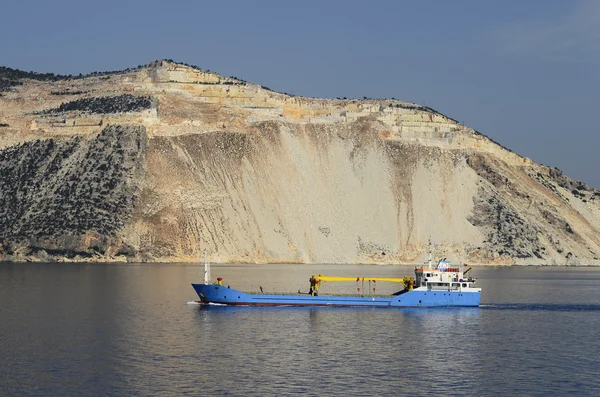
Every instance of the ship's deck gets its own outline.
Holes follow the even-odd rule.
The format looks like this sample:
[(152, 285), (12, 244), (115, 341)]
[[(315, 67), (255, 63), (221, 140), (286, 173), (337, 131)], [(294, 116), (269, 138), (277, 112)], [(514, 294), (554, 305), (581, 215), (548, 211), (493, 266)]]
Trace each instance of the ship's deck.
[[(314, 297), (351, 297), (374, 298), (391, 298), (395, 296), (388, 294), (384, 295), (374, 294), (370, 295), (354, 294), (347, 294), (325, 293), (320, 293)], [(249, 295), (258, 296), (256, 295), (263, 296), (300, 296), (304, 297), (307, 296), (311, 296), (307, 293), (277, 293), (279, 292), (268, 293), (244, 292), (245, 294)]]

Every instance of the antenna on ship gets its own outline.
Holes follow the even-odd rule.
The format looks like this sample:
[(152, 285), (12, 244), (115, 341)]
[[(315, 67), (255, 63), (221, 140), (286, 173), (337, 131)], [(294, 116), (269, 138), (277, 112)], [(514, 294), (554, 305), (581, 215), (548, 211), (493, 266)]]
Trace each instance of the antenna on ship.
[(204, 255), (204, 284), (209, 284), (211, 279), (210, 268), (210, 266), (207, 262), (206, 257), (206, 249), (205, 247), (203, 251)]
[(432, 262), (433, 258), (431, 246), (431, 237), (429, 240), (428, 246), (429, 256), (428, 265), (428, 269), (431, 270), (432, 268)]

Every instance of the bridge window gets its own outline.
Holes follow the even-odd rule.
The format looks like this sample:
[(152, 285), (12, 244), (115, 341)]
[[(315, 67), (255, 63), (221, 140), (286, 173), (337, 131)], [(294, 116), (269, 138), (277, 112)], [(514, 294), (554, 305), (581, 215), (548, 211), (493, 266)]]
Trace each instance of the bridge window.
[(466, 283), (462, 283), (462, 287), (467, 287), (467, 284)]

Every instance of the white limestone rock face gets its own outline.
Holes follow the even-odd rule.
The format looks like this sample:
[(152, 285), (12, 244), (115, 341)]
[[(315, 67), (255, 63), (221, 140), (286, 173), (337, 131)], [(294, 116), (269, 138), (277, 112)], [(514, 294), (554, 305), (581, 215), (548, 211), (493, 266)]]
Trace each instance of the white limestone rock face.
[(438, 256), (484, 264), (600, 264), (600, 192), (548, 168), (511, 152), (477, 132), (429, 108), (395, 100), (328, 100), (286, 96), (234, 78), (167, 61), (158, 61), (134, 70), (69, 79), (3, 72), (0, 101), (0, 241), (0, 258), (7, 260), (65, 260), (196, 261), (205, 247), (212, 262), (340, 263), (414, 263), (423, 261), (431, 241)]

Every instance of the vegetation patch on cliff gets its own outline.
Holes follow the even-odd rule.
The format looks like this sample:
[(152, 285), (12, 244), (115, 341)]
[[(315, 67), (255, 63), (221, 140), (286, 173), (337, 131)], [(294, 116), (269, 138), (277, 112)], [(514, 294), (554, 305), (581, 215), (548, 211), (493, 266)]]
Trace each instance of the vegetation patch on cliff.
[(11, 87), (22, 85), (22, 82), (3, 78), (0, 78), (0, 92), (8, 91)]
[(146, 146), (145, 127), (112, 125), (106, 128), (96, 137), (88, 141), (75, 137), (65, 141), (52, 139), (30, 142), (4, 149), (0, 153), (0, 238), (5, 254), (14, 246), (24, 246), (32, 252), (43, 250), (71, 252), (81, 254), (104, 254), (111, 244), (116, 245), (111, 240), (129, 219), (139, 191), (136, 177), (141, 171), (143, 154)]
[(78, 111), (93, 114), (104, 114), (126, 112), (136, 112), (152, 108), (152, 98), (145, 96), (135, 96), (128, 93), (123, 95), (108, 97), (96, 97), (79, 99), (63, 103), (57, 108), (47, 110), (42, 113), (47, 114), (52, 114), (73, 111)]
[(467, 220), (475, 226), (484, 228), (486, 232), (486, 250), (496, 252), (501, 256), (507, 256), (517, 258), (529, 258), (536, 257), (542, 260), (544, 252), (538, 237), (538, 231), (536, 227), (528, 223), (507, 203), (502, 201), (498, 195), (481, 188), (478, 195), (473, 198), (474, 204), (473, 213)]
[(471, 155), (467, 158), (467, 164), (481, 177), (486, 180), (490, 183), (497, 188), (505, 186), (509, 183), (509, 179), (498, 172), (498, 167), (491, 163), (482, 155), (475, 154)]
[(69, 90), (66, 90), (62, 91), (51, 91), (51, 95), (63, 96), (66, 95), (79, 95), (83, 94), (88, 93), (88, 91), (74, 90), (73, 91)]

